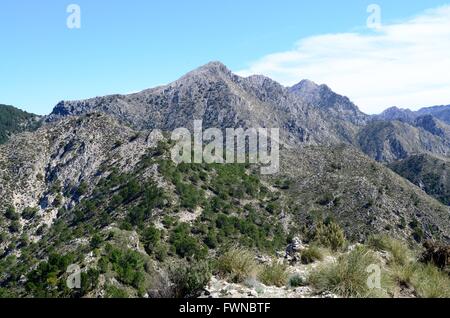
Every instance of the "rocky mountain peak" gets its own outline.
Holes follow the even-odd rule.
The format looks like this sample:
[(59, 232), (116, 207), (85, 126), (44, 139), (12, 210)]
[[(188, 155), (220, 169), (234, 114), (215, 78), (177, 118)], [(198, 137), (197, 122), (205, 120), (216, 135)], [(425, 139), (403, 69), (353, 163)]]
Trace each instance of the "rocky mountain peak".
[(218, 77), (228, 77), (232, 76), (232, 72), (222, 63), (218, 61), (212, 61), (188, 73), (175, 82), (176, 83), (188, 80), (192, 78), (196, 78), (201, 77), (205, 78)]
[(408, 109), (404, 109), (394, 106), (389, 108), (384, 111), (379, 115), (376, 115), (375, 118), (379, 120), (397, 120), (407, 122), (413, 122), (416, 116), (413, 111), (412, 111)]
[(355, 125), (364, 125), (367, 121), (369, 117), (365, 114), (361, 112), (358, 108), (348, 97), (337, 94), (331, 88), (324, 84), (319, 85), (312, 81), (308, 80), (303, 80), (289, 89), (289, 92), (297, 96), (305, 102), (313, 106), (330, 113), (333, 117), (348, 121)]
[(314, 92), (318, 90), (319, 89), (319, 85), (314, 82), (307, 79), (304, 79), (295, 85), (290, 88), (290, 91), (294, 93), (301, 94), (305, 94)]

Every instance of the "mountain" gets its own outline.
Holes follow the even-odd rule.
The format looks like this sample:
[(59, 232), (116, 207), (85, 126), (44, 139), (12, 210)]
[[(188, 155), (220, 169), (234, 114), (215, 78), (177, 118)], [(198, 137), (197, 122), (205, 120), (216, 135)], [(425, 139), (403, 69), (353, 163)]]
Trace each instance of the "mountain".
[(448, 106), (436, 106), (423, 108), (418, 111), (418, 114), (427, 114), (431, 115), (448, 124), (450, 124), (450, 105), (446, 105)]
[(386, 110), (382, 113), (378, 115), (373, 116), (374, 119), (379, 120), (398, 120), (406, 122), (413, 122), (417, 117), (425, 115), (431, 115), (436, 118), (446, 123), (446, 124), (450, 124), (450, 105), (445, 106), (440, 106), (426, 107), (422, 108), (417, 111), (412, 111), (408, 109), (401, 109), (396, 107), (392, 107)]
[[(261, 254), (273, 255), (284, 250), (290, 235), (300, 235), (306, 240), (315, 230), (318, 220), (334, 220), (342, 229), (350, 242), (365, 242), (373, 234), (382, 232), (398, 238), (419, 242), (429, 238), (450, 241), (449, 209), (383, 165), (377, 163), (351, 146), (310, 146), (282, 151), (280, 175), (260, 176), (257, 167), (236, 164), (228, 165), (187, 164), (176, 166), (170, 159), (170, 142), (149, 130), (135, 130), (106, 114), (91, 114), (67, 117), (46, 125), (34, 132), (27, 132), (13, 136), (7, 144), (0, 146), (0, 193), (1, 221), (0, 293), (6, 289), (10, 295), (41, 297), (102, 297), (162, 295), (173, 282), (161, 275), (180, 262), (176, 272), (186, 268), (196, 274), (199, 269), (195, 263), (207, 258), (216, 259), (227, 246), (238, 243)], [(83, 289), (75, 291), (65, 288), (68, 264), (78, 264), (83, 270)]]
[(12, 106), (4, 105), (0, 104), (0, 144), (5, 142), (9, 139), (11, 135), (27, 130), (36, 128), (38, 126), (39, 116), (25, 112)]
[[(45, 120), (52, 122), (61, 118), (96, 112), (107, 113), (122, 122), (136, 129), (159, 129), (167, 131), (180, 127), (192, 128), (194, 119), (203, 119), (203, 128), (218, 127), (279, 127), (282, 142), (293, 147), (309, 145), (338, 145), (342, 143), (349, 144), (359, 148), (376, 160), (390, 162), (404, 158), (412, 153), (427, 152), (439, 155), (447, 155), (450, 142), (447, 125), (437, 120), (418, 116), (414, 122), (390, 123), (386, 128), (382, 124), (374, 123), (374, 118), (363, 113), (348, 98), (335, 93), (327, 85), (318, 85), (306, 79), (293, 86), (287, 88), (268, 78), (260, 75), (243, 78), (234, 74), (220, 62), (212, 62), (187, 74), (171, 84), (128, 95), (114, 95), (79, 101), (61, 101)], [(411, 141), (409, 136), (415, 136)]]
[(303, 80), (290, 88), (289, 91), (296, 95), (307, 103), (319, 108), (325, 111), (334, 118), (338, 118), (344, 121), (349, 122), (357, 126), (365, 125), (369, 121), (369, 116), (361, 112), (357, 106), (349, 100), (349, 98), (335, 93), (326, 85), (318, 85), (311, 81), (307, 80)]
[[(378, 161), (389, 162), (420, 152), (447, 155), (447, 125), (433, 117), (424, 117), (411, 124), (398, 121), (373, 121), (348, 99), (333, 92), (326, 86), (303, 81), (293, 87), (285, 87), (264, 76), (238, 77), (217, 61), (190, 72), (171, 84), (128, 95), (114, 95), (79, 101), (60, 102), (37, 130), (14, 134), (0, 149), (0, 296), (42, 297), (191, 297), (199, 295), (211, 278), (222, 279), (219, 266), (223, 257), (229, 255), (230, 246), (241, 246), (237, 256), (252, 263), (255, 259), (276, 259), (297, 236), (314, 248), (315, 244), (329, 249), (335, 261), (351, 252), (356, 243), (367, 244), (379, 233), (405, 241), (416, 248), (427, 239), (450, 243), (450, 208), (427, 194), (428, 188), (416, 186)], [(262, 127), (280, 127), (280, 173), (272, 175), (260, 175), (260, 165), (240, 164), (176, 164), (170, 159), (173, 142), (166, 138), (173, 129), (181, 127), (192, 128), (194, 119), (203, 119), (203, 128)], [(72, 264), (81, 268), (82, 289), (71, 289), (65, 284)], [(268, 272), (272, 268), (263, 262)]]
[[(82, 101), (60, 102), (46, 120), (50, 122), (66, 116), (84, 114), (95, 111), (107, 113), (136, 128), (171, 130), (180, 127), (192, 128), (193, 119), (202, 119), (204, 128), (217, 127), (280, 127), (283, 141), (298, 144), (335, 144), (343, 142), (353, 143), (358, 125), (364, 122), (366, 117), (355, 108), (350, 102), (326, 89), (317, 93), (324, 96), (335, 103), (329, 108), (320, 108), (312, 104), (313, 100), (303, 98), (302, 94), (291, 93), (296, 89), (287, 88), (264, 76), (252, 76), (245, 78), (235, 75), (222, 64), (218, 62), (212, 62), (189, 73), (171, 84), (130, 95), (114, 95)], [(329, 120), (330, 111), (337, 116), (333, 122)]]
[(398, 160), (404, 159), (411, 155), (419, 153), (426, 153), (444, 156), (450, 155), (450, 128), (447, 124), (442, 123), (431, 117), (419, 117), (414, 124), (410, 124), (398, 121), (372, 121), (358, 132), (358, 145), (361, 150), (369, 156), (377, 161), (389, 163)]
[(371, 118), (378, 120), (383, 121), (393, 121), (395, 120), (405, 122), (413, 122), (417, 116), (418, 115), (414, 112), (408, 109), (402, 109), (394, 106), (394, 107), (389, 108), (384, 111), (380, 114), (379, 115), (375, 115)]
[(400, 175), (407, 179), (418, 186), (430, 195), (434, 197), (446, 205), (450, 205), (450, 166), (448, 158), (438, 158), (423, 154), (411, 156), (404, 160), (392, 163), (388, 166)]

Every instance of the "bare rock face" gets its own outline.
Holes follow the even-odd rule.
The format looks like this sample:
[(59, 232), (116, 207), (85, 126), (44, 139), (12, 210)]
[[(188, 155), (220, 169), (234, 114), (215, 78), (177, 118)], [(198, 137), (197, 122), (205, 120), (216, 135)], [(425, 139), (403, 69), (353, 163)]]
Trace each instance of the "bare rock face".
[(290, 92), (298, 96), (303, 100), (308, 103), (323, 110), (328, 114), (334, 118), (338, 118), (346, 122), (349, 122), (357, 126), (365, 125), (369, 121), (369, 116), (361, 112), (355, 104), (351, 102), (348, 98), (335, 93), (326, 85), (318, 85), (311, 81), (307, 80), (304, 80), (290, 88)]
[[(366, 121), (367, 116), (361, 113), (347, 98), (337, 95), (325, 86), (311, 92), (313, 98), (303, 91), (293, 88), (287, 88), (264, 76), (252, 76), (245, 78), (235, 75), (219, 62), (212, 62), (189, 73), (171, 84), (129, 95), (115, 95), (80, 101), (67, 101), (59, 103), (46, 119), (49, 123), (65, 116), (72, 116), (94, 112), (104, 112), (137, 129), (151, 129), (172, 130), (179, 127), (192, 128), (194, 119), (203, 120), (204, 128), (214, 127), (221, 128), (246, 127), (279, 127), (284, 141), (299, 144), (336, 144), (342, 142), (352, 142), (358, 126)], [(334, 116), (333, 121), (329, 120), (330, 115)]]
[(363, 113), (347, 97), (336, 94), (327, 86), (304, 80), (289, 88), (285, 87), (265, 76), (257, 75), (243, 78), (234, 74), (219, 62), (212, 62), (189, 73), (171, 84), (128, 95), (114, 95), (79, 101), (61, 101), (46, 119), (49, 123), (61, 118), (94, 112), (105, 113), (136, 129), (158, 129), (170, 131), (180, 127), (192, 128), (194, 120), (203, 120), (203, 128), (215, 128), (256, 127), (280, 128), (282, 142), (295, 147), (310, 145), (336, 145), (344, 143), (353, 145), (377, 161), (388, 162), (403, 159), (414, 153), (429, 153), (447, 156), (449, 152), (450, 140), (450, 127), (433, 116), (436, 111), (426, 115), (427, 109), (417, 112), (402, 110), (394, 107), (377, 116), (369, 116)]
[[(21, 217), (22, 232), (27, 235), (33, 240), (37, 239), (35, 232), (37, 228), (44, 224), (50, 228), (56, 217), (60, 206), (72, 207), (77, 205), (81, 196), (89, 195), (103, 168), (113, 166), (125, 173), (130, 170), (148, 149), (156, 145), (157, 141), (152, 139), (150, 134), (139, 134), (131, 129), (118, 123), (115, 119), (103, 114), (91, 114), (78, 118), (65, 118), (60, 121), (47, 125), (32, 133), (24, 133), (13, 137), (8, 144), (0, 146), (0, 210), (2, 215), (8, 207), (12, 207), (20, 213), (28, 208), (37, 209), (37, 217), (30, 220)], [(81, 184), (86, 188), (82, 193), (74, 194)], [(67, 192), (67, 196), (56, 195)]]
[(358, 139), (359, 148), (365, 153), (374, 159), (381, 162), (390, 163), (397, 160), (402, 160), (412, 155), (419, 153), (432, 154), (446, 157), (450, 155), (450, 133), (449, 126), (443, 123), (437, 124), (433, 121), (433, 125), (424, 121), (419, 121), (417, 126), (398, 121), (375, 121), (370, 123), (359, 131), (357, 139)]

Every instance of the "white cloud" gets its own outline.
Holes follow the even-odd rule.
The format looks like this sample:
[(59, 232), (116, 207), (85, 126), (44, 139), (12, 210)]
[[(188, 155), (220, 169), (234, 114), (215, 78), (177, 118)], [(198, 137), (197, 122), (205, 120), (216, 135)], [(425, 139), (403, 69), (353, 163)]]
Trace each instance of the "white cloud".
[(299, 41), (292, 50), (268, 55), (250, 64), (249, 69), (238, 71), (239, 75), (263, 74), (272, 78), (287, 86), (293, 85), (303, 79), (308, 79), (329, 85), (336, 92), (350, 97), (366, 113), (378, 113), (390, 106), (396, 106), (415, 109), (425, 106), (444, 104), (450, 104), (450, 5), (428, 10), (417, 16), (406, 21), (382, 26), (379, 30), (369, 32), (328, 34), (305, 38)]

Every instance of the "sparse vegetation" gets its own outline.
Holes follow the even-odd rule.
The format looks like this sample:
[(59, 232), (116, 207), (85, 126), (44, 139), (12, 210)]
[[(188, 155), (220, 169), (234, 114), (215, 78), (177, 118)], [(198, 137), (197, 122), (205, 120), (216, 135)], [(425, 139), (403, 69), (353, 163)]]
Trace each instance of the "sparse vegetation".
[(12, 106), (2, 105), (0, 103), (0, 144), (6, 142), (12, 134), (20, 132), (28, 129), (32, 130), (38, 126), (38, 122), (32, 119), (37, 116), (18, 109)]
[[(357, 161), (360, 156), (344, 148), (323, 148), (306, 149), (311, 161), (322, 160), (315, 171), (305, 170), (305, 180), (311, 183), (305, 189), (291, 176), (261, 177), (251, 166), (242, 164), (217, 165), (195, 164), (173, 164), (167, 157), (170, 148), (166, 142), (160, 142), (156, 148), (149, 148), (145, 155), (121, 158), (120, 151), (110, 149), (112, 139), (129, 140), (127, 147), (141, 147), (146, 135), (128, 131), (122, 135), (108, 139), (108, 149), (113, 155), (103, 162), (93, 176), (82, 175), (68, 182), (62, 175), (33, 171), (31, 175), (42, 174), (38, 178), (47, 188), (41, 201), (26, 203), (40, 208), (25, 208), (13, 198), (7, 198), (0, 217), (1, 230), (0, 241), (4, 258), (0, 259), (0, 297), (13, 295), (39, 297), (64, 297), (97, 296), (99, 291), (107, 297), (141, 297), (147, 293), (152, 297), (197, 297), (214, 274), (218, 278), (245, 285), (260, 294), (262, 284), (292, 292), (298, 292), (284, 287), (313, 286), (313, 292), (330, 291), (344, 297), (361, 297), (395, 295), (395, 289), (404, 289), (421, 297), (446, 297), (448, 282), (445, 272), (433, 267), (431, 259), (427, 264), (418, 263), (406, 244), (386, 236), (371, 236), (363, 246), (350, 251), (345, 248), (376, 231), (413, 233), (418, 241), (440, 230), (426, 223), (427, 206), (423, 195), (413, 193), (404, 185), (397, 191), (388, 177), (378, 178), (384, 167), (369, 161)], [(279, 256), (297, 234), (308, 247), (300, 252), (300, 262), (311, 266), (296, 265), (309, 271), (315, 268), (317, 262), (324, 261), (309, 277), (277, 259), (268, 264), (263, 258)], [(401, 215), (400, 226), (377, 221), (391, 220), (380, 200), (366, 190), (375, 190), (375, 195), (397, 199), (400, 192), (408, 202), (405, 206), (412, 211)], [(64, 286), (68, 261), (83, 265), (83, 290), (71, 291)], [(367, 287), (367, 267), (371, 264), (381, 264), (383, 290), (372, 290)], [(361, 188), (361, 199), (351, 195), (355, 181), (363, 177), (370, 183), (370, 188)], [(74, 155), (79, 144), (65, 140), (60, 146)], [(353, 170), (342, 185), (332, 178), (343, 181), (356, 162), (362, 166), (363, 174)], [(46, 225), (53, 212), (58, 212), (56, 219)], [(136, 166), (127, 165), (136, 160)], [(386, 185), (377, 179), (387, 180)]]
[(327, 222), (319, 222), (316, 226), (313, 240), (318, 244), (325, 247), (332, 249), (333, 251), (337, 251), (345, 246), (346, 242), (345, 235), (341, 227), (336, 223), (332, 221)]
[(287, 265), (273, 261), (272, 263), (264, 266), (258, 276), (262, 283), (269, 286), (274, 286), (281, 287), (286, 285), (288, 281)]
[(368, 240), (368, 246), (376, 250), (381, 251), (385, 251), (390, 253), (391, 257), (390, 262), (401, 265), (406, 265), (411, 261), (412, 255), (411, 251), (405, 243), (394, 239), (386, 235), (371, 235)]
[(330, 291), (338, 295), (345, 297), (370, 297), (386, 293), (381, 290), (374, 290), (370, 289), (367, 283), (369, 276), (367, 269), (371, 264), (380, 264), (380, 262), (370, 250), (362, 246), (356, 248), (352, 251), (339, 257), (336, 263), (323, 266), (312, 272), (309, 278), (309, 282), (319, 291)]
[(254, 254), (251, 252), (242, 248), (235, 247), (230, 249), (220, 256), (218, 260), (216, 269), (218, 274), (228, 279), (233, 282), (240, 283), (244, 281), (248, 278), (257, 275), (258, 269), (258, 265), (256, 264)]
[(301, 260), (303, 264), (309, 264), (317, 261), (321, 261), (323, 258), (323, 254), (319, 247), (312, 245), (311, 246), (301, 252)]

